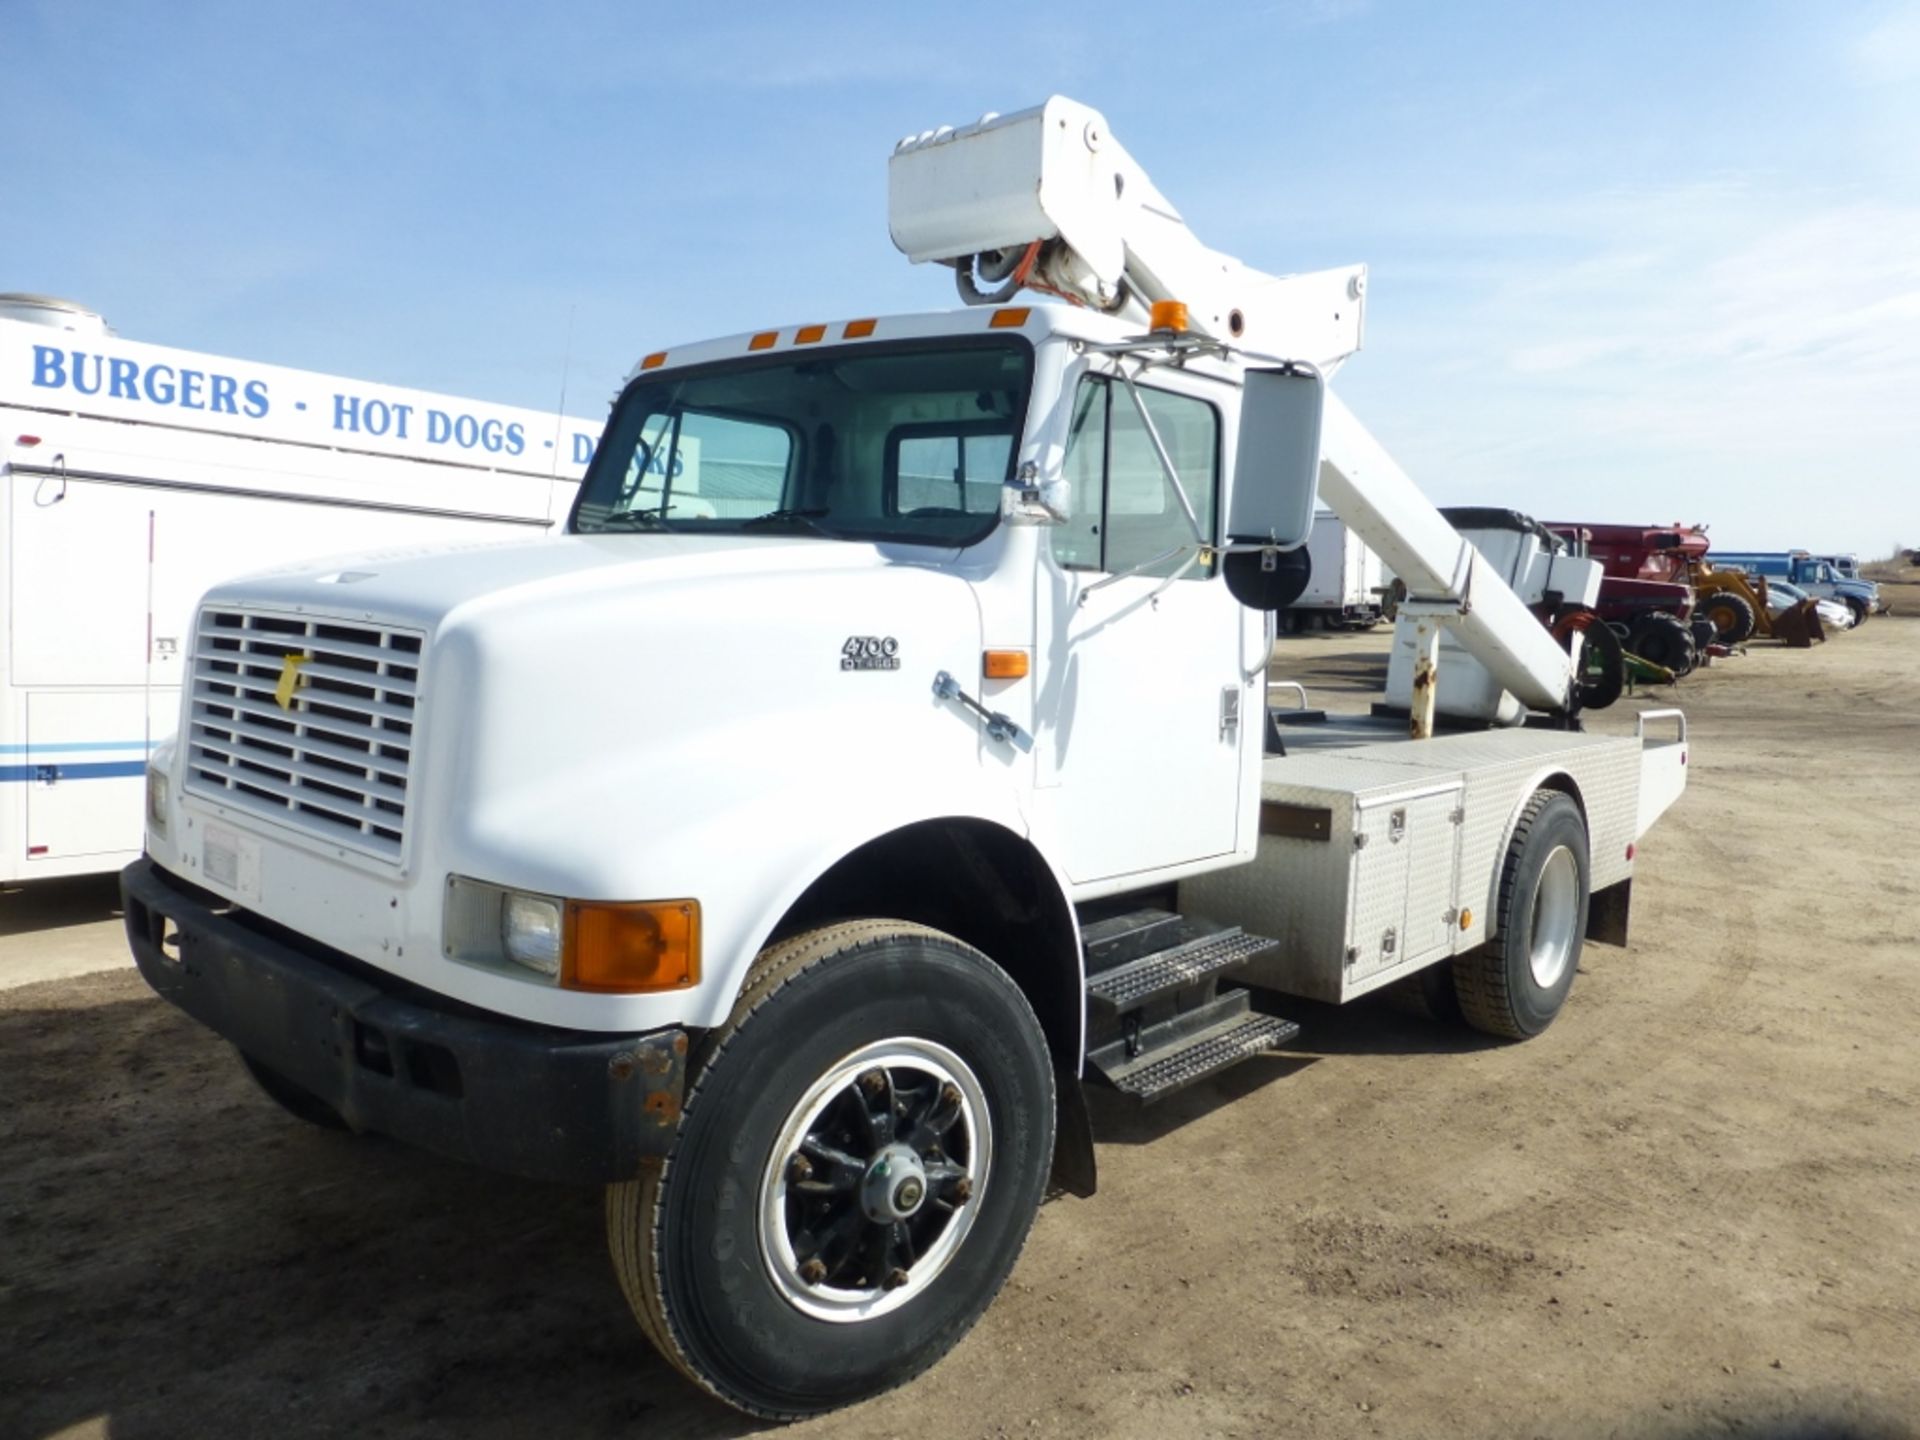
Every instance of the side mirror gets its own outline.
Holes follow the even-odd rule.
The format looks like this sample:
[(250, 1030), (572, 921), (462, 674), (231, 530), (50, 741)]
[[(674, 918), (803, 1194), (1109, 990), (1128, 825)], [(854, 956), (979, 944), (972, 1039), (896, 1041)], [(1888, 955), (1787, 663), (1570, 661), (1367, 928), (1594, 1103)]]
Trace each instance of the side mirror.
[(1015, 477), (1003, 487), (1001, 499), (1001, 516), (1008, 524), (1049, 526), (1065, 524), (1071, 519), (1071, 483), (1062, 475), (1056, 474), (1043, 480), (1035, 463), (1027, 460), (1021, 464)]
[(1285, 608), (1303, 592), (1311, 574), (1305, 545), (1311, 534), (1317, 498), (1325, 382), (1317, 368), (1301, 363), (1290, 363), (1246, 371), (1225, 533), (1227, 552), (1222, 569), (1230, 591), (1243, 605), (1262, 610)]

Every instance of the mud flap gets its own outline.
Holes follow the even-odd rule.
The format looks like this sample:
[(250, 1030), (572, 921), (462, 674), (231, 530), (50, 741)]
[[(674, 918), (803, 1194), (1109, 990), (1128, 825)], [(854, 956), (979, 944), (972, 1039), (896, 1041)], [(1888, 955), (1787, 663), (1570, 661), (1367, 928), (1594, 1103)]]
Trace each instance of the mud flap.
[(1632, 881), (1629, 877), (1590, 895), (1585, 938), (1593, 942), (1616, 946), (1628, 944)]
[(1069, 1070), (1056, 1068), (1055, 1077), (1056, 1105), (1055, 1141), (1049, 1187), (1082, 1198), (1092, 1198), (1096, 1189), (1096, 1161), (1091, 1119), (1080, 1079)]

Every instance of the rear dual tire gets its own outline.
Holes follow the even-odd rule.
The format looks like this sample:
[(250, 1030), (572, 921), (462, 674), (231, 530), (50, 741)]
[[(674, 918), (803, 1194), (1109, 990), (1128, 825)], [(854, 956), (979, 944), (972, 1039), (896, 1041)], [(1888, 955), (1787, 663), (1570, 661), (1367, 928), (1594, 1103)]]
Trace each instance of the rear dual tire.
[(934, 1363), (969, 1330), (1010, 1274), (1044, 1193), (1053, 1142), (1053, 1075), (1045, 1037), (1018, 986), (985, 956), (945, 934), (900, 922), (864, 921), (828, 926), (774, 946), (757, 961), (733, 1014), (702, 1045), (671, 1154), (634, 1181), (609, 1187), (606, 1208), (610, 1252), (621, 1286), (640, 1325), (669, 1362), (728, 1405), (768, 1419), (793, 1419), (838, 1408), (903, 1384)]
[(1453, 961), (1454, 992), (1463, 1018), (1476, 1029), (1505, 1039), (1526, 1039), (1545, 1031), (1563, 1007), (1577, 972), (1589, 912), (1590, 860), (1586, 824), (1577, 803), (1561, 791), (1539, 790), (1528, 800), (1515, 827), (1501, 870), (1494, 939)]

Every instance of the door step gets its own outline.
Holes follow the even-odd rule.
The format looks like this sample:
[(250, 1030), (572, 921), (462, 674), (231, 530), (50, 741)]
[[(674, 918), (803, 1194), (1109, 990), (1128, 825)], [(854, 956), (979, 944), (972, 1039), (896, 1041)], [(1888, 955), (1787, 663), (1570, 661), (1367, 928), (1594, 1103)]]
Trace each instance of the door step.
[(1201, 1010), (1191, 1011), (1142, 1033), (1124, 1036), (1088, 1056), (1093, 1068), (1114, 1088), (1148, 1104), (1223, 1071), (1251, 1056), (1278, 1048), (1300, 1034), (1296, 1023), (1251, 1012), (1247, 992), (1238, 990), (1219, 997)]
[(1087, 924), (1082, 930), (1087, 970), (1087, 1059), (1091, 1074), (1143, 1102), (1152, 1102), (1262, 1052), (1281, 1046), (1300, 1033), (1292, 1022), (1253, 1012), (1246, 989), (1220, 990), (1220, 982), (1238, 968), (1276, 948), (1279, 942), (1200, 918), (1158, 909), (1138, 909)]
[(1199, 983), (1275, 948), (1277, 942), (1233, 928), (1155, 953), (1095, 975), (1086, 984), (1089, 999), (1094, 1008), (1118, 1013), (1133, 1009), (1154, 996)]

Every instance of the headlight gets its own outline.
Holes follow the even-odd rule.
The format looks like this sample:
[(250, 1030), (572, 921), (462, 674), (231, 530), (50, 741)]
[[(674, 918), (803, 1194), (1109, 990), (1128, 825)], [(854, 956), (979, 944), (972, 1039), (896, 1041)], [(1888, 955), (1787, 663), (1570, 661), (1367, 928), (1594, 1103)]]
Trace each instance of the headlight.
[(170, 739), (152, 747), (145, 771), (146, 799), (146, 812), (148, 827), (156, 835), (164, 836), (167, 832), (168, 814), (169, 765), (174, 753), (174, 742)]
[(564, 988), (605, 993), (646, 993), (689, 988), (698, 983), (700, 972), (700, 905), (692, 899), (626, 903), (573, 901), (450, 875), (443, 914), (443, 953), (450, 958)]
[(562, 913), (558, 903), (550, 898), (510, 891), (502, 908), (500, 938), (507, 958), (540, 974), (552, 977), (559, 976), (562, 942)]

